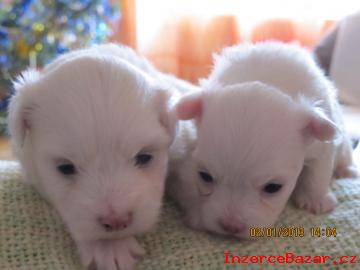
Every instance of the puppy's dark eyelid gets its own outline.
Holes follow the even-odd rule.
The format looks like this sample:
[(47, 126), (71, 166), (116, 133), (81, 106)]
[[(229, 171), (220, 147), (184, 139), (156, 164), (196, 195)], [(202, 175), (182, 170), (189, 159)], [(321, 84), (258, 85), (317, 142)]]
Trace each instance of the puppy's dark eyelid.
[(139, 152), (135, 157), (135, 166), (139, 167), (143, 167), (147, 165), (151, 162), (153, 158), (153, 154), (144, 152)]
[(200, 179), (201, 177), (201, 180), (207, 183), (212, 183), (214, 182), (214, 178), (209, 173), (205, 171), (200, 171), (198, 172)]
[(282, 188), (283, 186), (282, 184), (274, 183), (269, 183), (265, 185), (262, 189), (265, 193), (272, 194), (279, 192)]
[(64, 163), (57, 166), (57, 170), (60, 171), (58, 172), (65, 176), (71, 176), (77, 174), (78, 172), (74, 164), (67, 162), (69, 163)]

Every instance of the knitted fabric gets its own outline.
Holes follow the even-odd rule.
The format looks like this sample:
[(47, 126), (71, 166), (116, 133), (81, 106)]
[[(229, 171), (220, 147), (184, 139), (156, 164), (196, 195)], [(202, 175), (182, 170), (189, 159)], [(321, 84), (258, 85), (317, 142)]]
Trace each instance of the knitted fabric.
[[(212, 235), (208, 233), (194, 231), (185, 227), (181, 220), (181, 213), (171, 201), (166, 200), (159, 224), (155, 229), (139, 239), (147, 254), (139, 263), (137, 269), (142, 270), (176, 270), (189, 269), (210, 270), (233, 269), (360, 269), (360, 262), (353, 264), (339, 264), (339, 257), (346, 255), (360, 255), (360, 182), (356, 180), (336, 180), (332, 186), (337, 196), (339, 203), (335, 210), (328, 214), (316, 216), (288, 205), (274, 228), (289, 227), (304, 228), (305, 237), (264, 237), (246, 241)], [(38, 194), (34, 189), (22, 182), (18, 164), (14, 162), (0, 162), (0, 270), (36, 270), (40, 269), (61, 270), (81, 270), (76, 247), (57, 214)], [(248, 264), (225, 264), (225, 251), (238, 256), (251, 255), (264, 256), (285, 256), (286, 251), (298, 255), (327, 255), (332, 257), (324, 264), (304, 263), (272, 264), (266, 261), (261, 264), (257, 263), (251, 263), (247, 260)], [(311, 236), (311, 227), (336, 228), (336, 236)], [(334, 230), (328, 230), (328, 234), (334, 235)]]

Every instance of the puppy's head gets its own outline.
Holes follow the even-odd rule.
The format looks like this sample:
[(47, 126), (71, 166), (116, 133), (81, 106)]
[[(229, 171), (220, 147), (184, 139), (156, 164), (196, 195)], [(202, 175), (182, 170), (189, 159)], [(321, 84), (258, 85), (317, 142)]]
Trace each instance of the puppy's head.
[(9, 110), (9, 130), (12, 137), (12, 142), (23, 166), (25, 177), (30, 181), (43, 193), (59, 212), (75, 238), (97, 239), (118, 237), (145, 232), (156, 222), (161, 204), (168, 157), (168, 149), (173, 137), (175, 122), (168, 105), (169, 96), (167, 91), (160, 89), (144, 74), (122, 60), (98, 55), (94, 56), (83, 54), (44, 72), (28, 71), (16, 84), (16, 93), (12, 99)]
[(229, 234), (238, 237), (248, 237), (250, 227), (263, 227), (270, 226), (275, 222), (282, 211), (294, 188), (304, 163), (305, 152), (307, 147), (315, 140), (323, 141), (332, 139), (337, 128), (319, 111), (301, 101), (296, 102), (278, 90), (274, 88), (258, 82), (251, 82), (226, 87), (221, 89), (210, 89), (183, 97), (177, 105), (177, 112), (180, 119), (194, 119), (197, 130), (197, 142), (191, 157), (191, 162), (185, 163), (188, 167), (187, 178), (187, 187), (182, 189), (191, 201), (196, 205), (187, 213), (190, 226), (211, 231), (222, 234)]

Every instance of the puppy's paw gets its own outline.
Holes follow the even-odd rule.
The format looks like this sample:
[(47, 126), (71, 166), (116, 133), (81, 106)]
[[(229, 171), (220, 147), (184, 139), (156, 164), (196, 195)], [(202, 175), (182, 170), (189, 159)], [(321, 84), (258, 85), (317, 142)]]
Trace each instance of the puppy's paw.
[(336, 178), (353, 178), (355, 179), (359, 177), (359, 172), (357, 167), (352, 165), (346, 166), (341, 166), (341, 165), (336, 168), (335, 173)]
[(295, 205), (299, 208), (307, 210), (315, 214), (321, 214), (326, 213), (334, 209), (337, 204), (337, 200), (335, 196), (332, 192), (329, 192), (323, 196), (315, 196), (314, 194), (300, 193), (294, 194), (293, 198)]
[(79, 244), (79, 248), (81, 260), (86, 269), (91, 270), (133, 270), (139, 258), (145, 254), (144, 250), (138, 243), (134, 237), (129, 237), (129, 238), (113, 240), (101, 240)]

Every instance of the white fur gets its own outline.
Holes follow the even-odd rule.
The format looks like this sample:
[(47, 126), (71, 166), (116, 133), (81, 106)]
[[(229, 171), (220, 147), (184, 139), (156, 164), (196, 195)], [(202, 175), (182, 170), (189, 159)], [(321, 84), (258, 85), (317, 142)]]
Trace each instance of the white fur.
[[(323, 213), (331, 210), (336, 204), (336, 199), (330, 190), (329, 185), (334, 172), (341, 177), (358, 175), (352, 160), (350, 143), (343, 129), (341, 112), (336, 99), (336, 90), (315, 64), (308, 52), (298, 47), (276, 43), (265, 43), (256, 45), (242, 45), (225, 49), (220, 56), (216, 56), (214, 69), (208, 79), (201, 81), (203, 91), (192, 93), (182, 98), (177, 106), (179, 117), (183, 119), (193, 119), (193, 122), (184, 122), (172, 149), (171, 173), (174, 177), (169, 179), (169, 191), (185, 210), (187, 223), (193, 228), (211, 231), (222, 234), (232, 234), (238, 237), (248, 237), (250, 227), (265, 227), (274, 225), (292, 193), (295, 204), (316, 213)], [(279, 192), (271, 194), (264, 192), (263, 188), (268, 182), (284, 185)], [(198, 171), (206, 171), (214, 177), (214, 183), (205, 183), (198, 175)], [(223, 223), (239, 229), (234, 233), (224, 230)]]
[[(176, 121), (168, 104), (173, 91), (165, 88), (159, 82), (162, 75), (128, 48), (111, 45), (102, 45), (93, 48), (75, 51), (60, 57), (42, 71), (29, 70), (19, 77), (15, 84), (16, 92), (11, 100), (8, 121), (13, 147), (21, 163), (25, 179), (36, 187), (58, 211), (77, 244), (84, 266), (96, 265), (100, 270), (132, 269), (139, 255), (143, 254), (142, 248), (138, 245), (134, 237), (147, 231), (156, 223), (161, 205), (168, 160), (168, 149), (173, 139)], [(121, 215), (132, 211), (132, 221), (128, 227), (117, 231), (107, 232), (98, 222), (99, 217), (112, 214)], [(76, 166), (78, 173), (70, 177), (65, 177), (57, 171), (57, 166), (65, 160), (72, 162)], [(152, 154), (153, 158), (147, 167), (136, 167), (134, 158), (141, 151)]]

